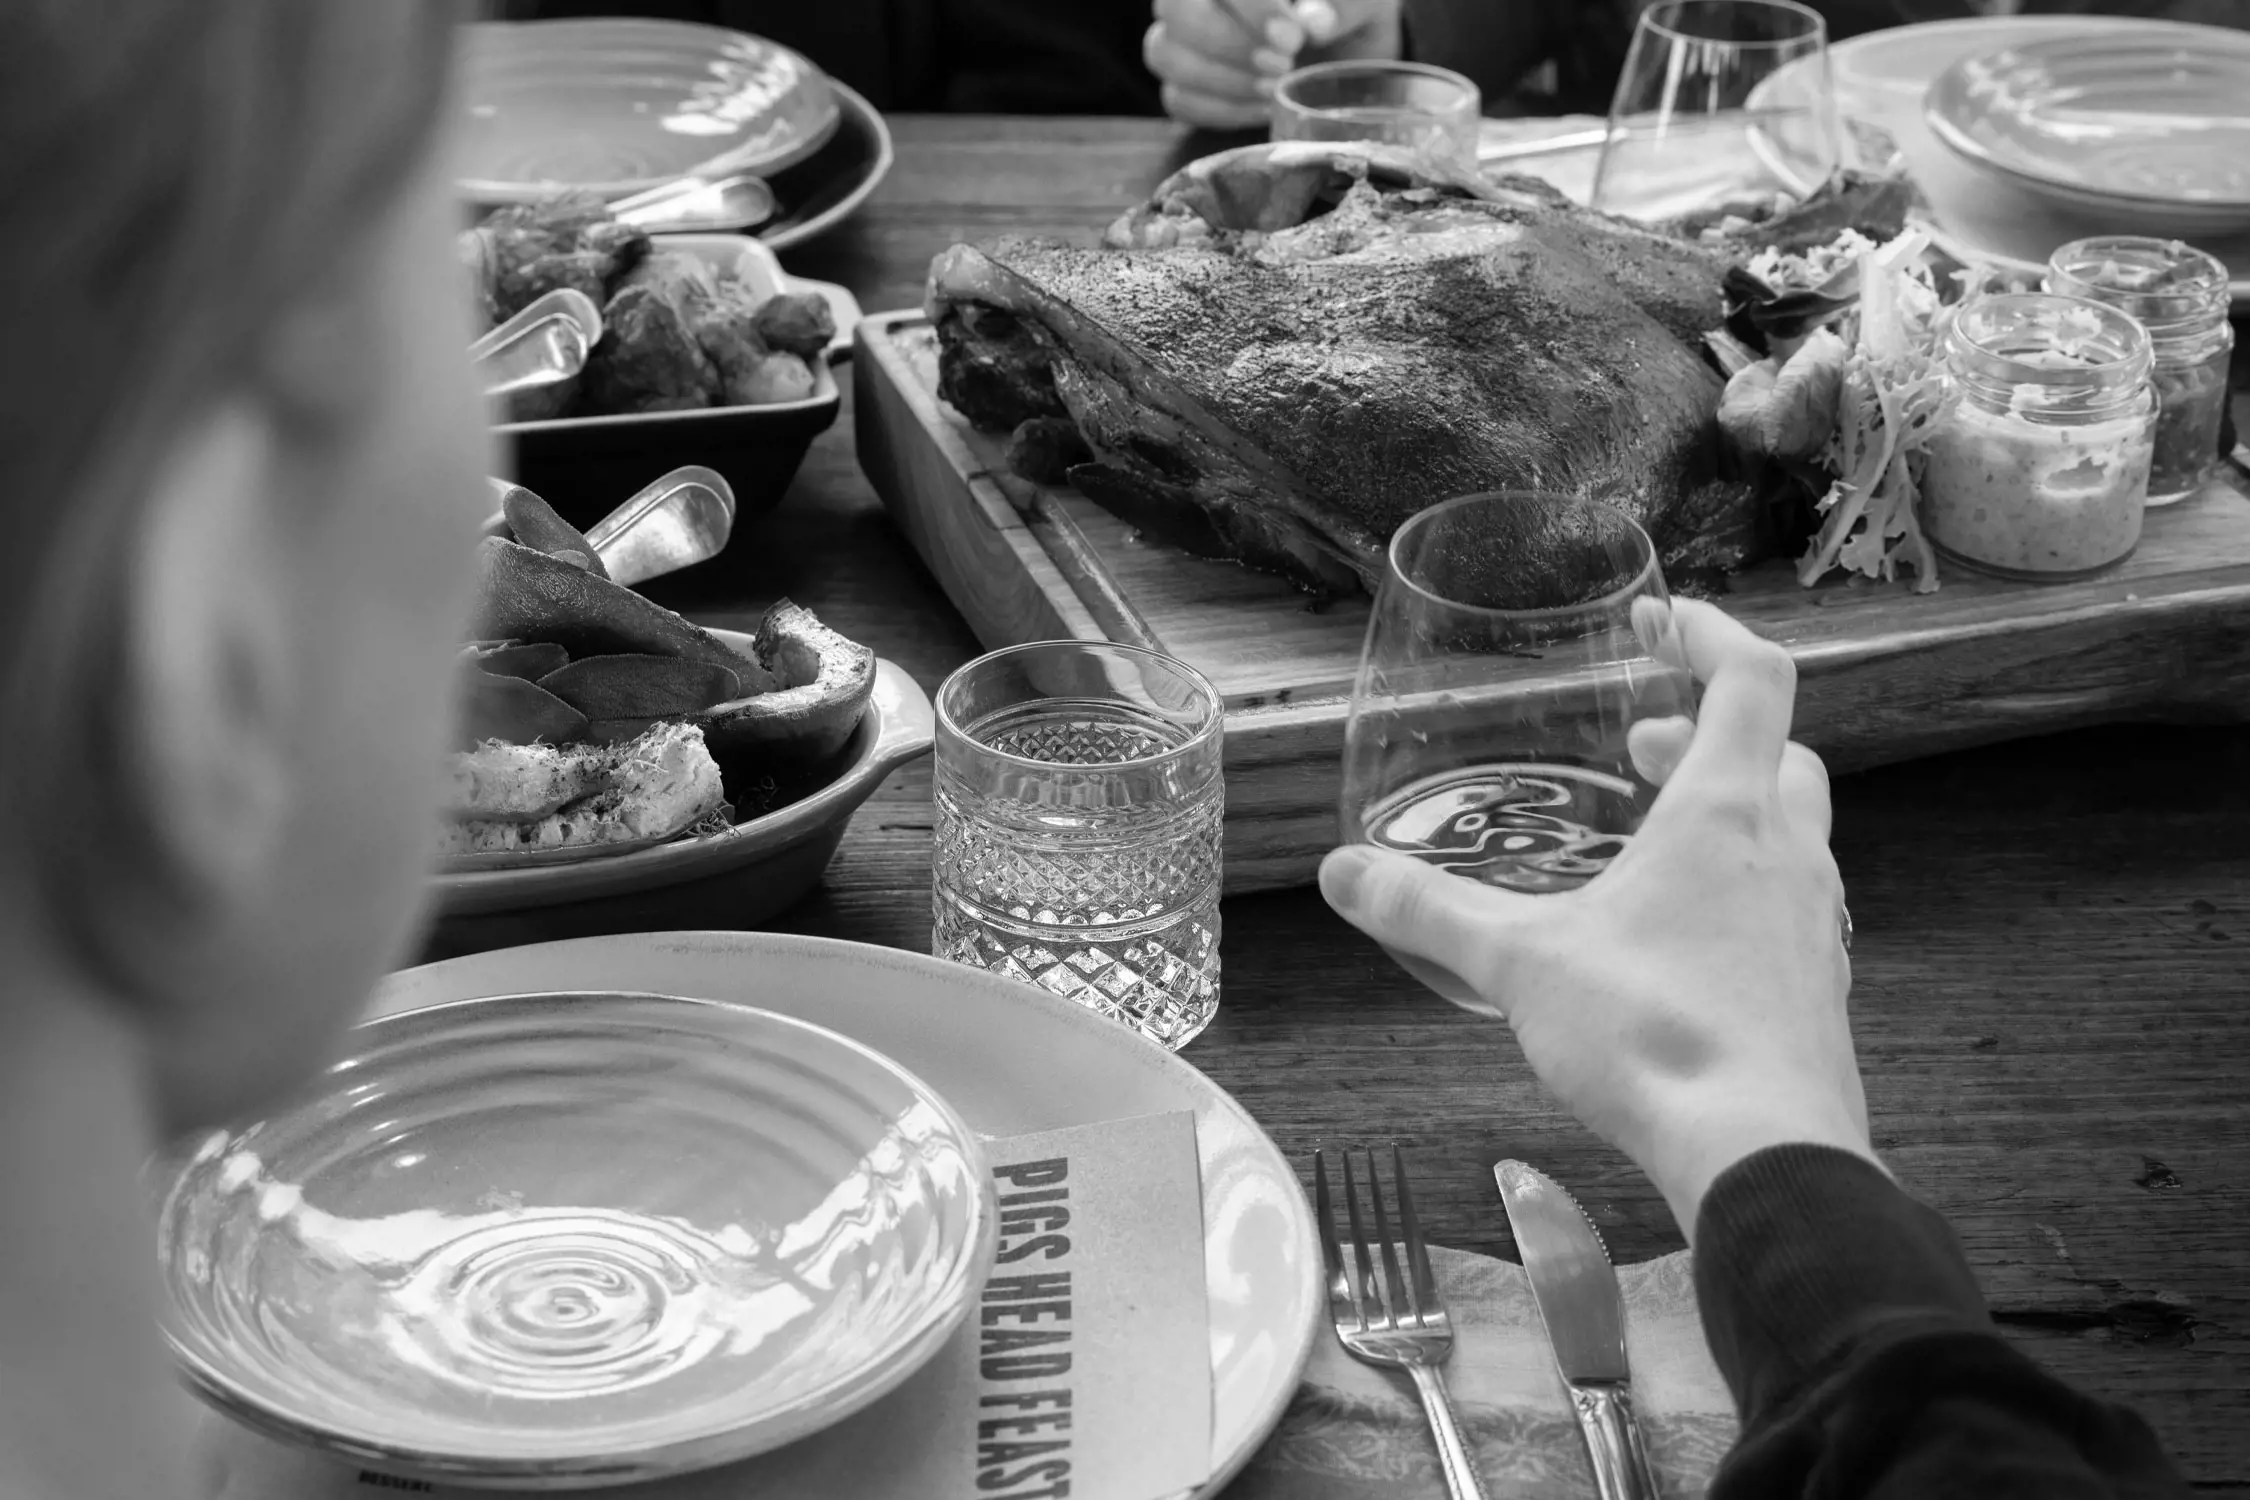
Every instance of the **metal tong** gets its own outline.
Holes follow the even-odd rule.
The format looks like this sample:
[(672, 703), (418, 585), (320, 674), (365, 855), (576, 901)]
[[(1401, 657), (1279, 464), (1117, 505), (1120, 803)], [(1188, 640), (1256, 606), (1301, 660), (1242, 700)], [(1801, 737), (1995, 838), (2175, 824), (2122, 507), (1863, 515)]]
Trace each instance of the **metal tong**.
[(482, 380), (486, 397), (497, 397), (557, 383), (578, 374), (603, 333), (602, 314), (591, 299), (577, 290), (560, 289), (544, 294), (470, 345), (470, 356)]
[[(623, 502), (585, 534), (613, 582), (629, 587), (710, 559), (727, 545), (737, 506), (728, 482), (714, 470), (699, 466), (683, 466), (667, 473)], [(522, 487), (504, 479), (490, 478), (493, 499), (504, 508), (508, 496)], [(485, 524), (487, 535), (505, 532), (504, 510), (493, 514)]]

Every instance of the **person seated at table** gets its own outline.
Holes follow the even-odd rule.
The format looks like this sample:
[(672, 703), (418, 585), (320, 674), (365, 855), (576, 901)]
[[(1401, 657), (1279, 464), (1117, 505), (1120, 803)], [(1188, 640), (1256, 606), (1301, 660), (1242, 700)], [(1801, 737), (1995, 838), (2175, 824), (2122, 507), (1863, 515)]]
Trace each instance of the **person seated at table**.
[(1147, 0), (823, 0), (818, 4), (783, 6), (756, 0), (484, 0), (481, 13), (495, 20), (529, 20), (622, 15), (699, 22), (757, 34), (794, 48), (884, 111), (1151, 116), (1159, 113), (1158, 85), (1141, 64), (1141, 39), (1148, 20)]
[[(1272, 83), (1283, 71), (1303, 63), (1344, 58), (1407, 58), (1453, 69), (1477, 81), (1490, 114), (1606, 113), (1641, 4), (1635, 0), (1343, 0), (1155, 0), (1153, 18), (1144, 37), (1144, 60), (1160, 81), (1165, 110), (1184, 123), (1220, 131), (1264, 126)], [(2250, 28), (2250, 5), (2241, 0), (1807, 0), (1826, 20), (1832, 41), (1901, 24), (1988, 14), (2119, 14)]]
[(1535, 1073), (1582, 1122), (1630, 1156), (1659, 1188), (1691, 1244), (1706, 1337), (1739, 1407), (1743, 1430), (1709, 1490), (1711, 1500), (1790, 1496), (1823, 1500), (2186, 1495), (2187, 1488), (2137, 1414), (2072, 1390), (2001, 1339), (1946, 1221), (1898, 1186), (1873, 1149), (1847, 1012), (1849, 921), (1828, 840), (1831, 813), (1826, 774), (1817, 756), (1789, 740), (1795, 679), (1790, 656), (1709, 604), (1677, 601), (1666, 631), (1660, 605), (1637, 626), (1704, 685), (1698, 716), (1636, 724), (1629, 742), (1638, 770), (1661, 789), (1638, 835), (1600, 878), (1574, 892), (1536, 897), (1480, 885), (1395, 852), (1355, 845), (1330, 853), (1321, 870), (1321, 889), (1339, 914), (1388, 947), (1452, 972), (1509, 1024)]
[(458, 649), (469, 611), (481, 478), (496, 460), (467, 362), (469, 288), (452, 247), (458, 212), (436, 149), (457, 10), (441, 0), (119, 0), (8, 5), (0, 57), (0, 158), (8, 162), (7, 232), (0, 242), (0, 475), (11, 568), (0, 602), (0, 885), (0, 1202), (0, 1496), (194, 1498), (185, 1445), (195, 1413), (156, 1337), (156, 1247), (138, 1174), (159, 1141), (267, 1104), (313, 1069), (402, 947), (421, 907)]
[[(13, 7), (0, 63), (0, 158), (10, 163), (11, 233), (0, 242), (0, 481), (14, 567), (0, 599), (1, 847), (0, 1198), (0, 1496), (188, 1496), (191, 1411), (154, 1333), (159, 1290), (139, 1170), (161, 1142), (267, 1106), (313, 1070), (417, 925), (492, 447), (464, 352), (473, 328), (441, 144), (454, 15), (446, 0), (119, 0)], [(1709, 684), (1701, 725), (1647, 730), (1641, 750), (1666, 791), (1632, 855), (1588, 891), (1531, 909), (1346, 854), (1325, 872), (1331, 897), (1368, 928), (1452, 966), (1501, 1000), (1545, 1077), (1648, 1166), (1697, 1238), (1707, 1308), (1767, 1314), (1715, 1320), (1727, 1369), (1750, 1378), (1746, 1443), (1726, 1483), (1861, 1468), (1888, 1449), (1869, 1422), (1988, 1423), (1983, 1448), (1954, 1455), (1962, 1474), (2026, 1453), (2048, 1453), (2058, 1494), (2093, 1493), (2093, 1471), (2170, 1484), (2143, 1427), (2048, 1382), (1973, 1324), (1973, 1290), (1939, 1224), (1894, 1193), (1868, 1146), (1849, 1046), (1818, 762), (1787, 748), (1787, 663), (1711, 612), (1682, 605), (1688, 661)]]

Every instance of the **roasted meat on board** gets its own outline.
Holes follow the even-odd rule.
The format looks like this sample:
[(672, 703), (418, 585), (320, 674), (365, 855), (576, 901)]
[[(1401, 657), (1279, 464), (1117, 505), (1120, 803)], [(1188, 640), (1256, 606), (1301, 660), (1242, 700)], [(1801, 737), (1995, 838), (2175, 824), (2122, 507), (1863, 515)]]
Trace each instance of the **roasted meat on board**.
[[(1713, 235), (1694, 240), (1581, 209), (1537, 180), (1451, 176), (1384, 147), (1278, 142), (1193, 162), (1112, 226), (1099, 250), (1023, 238), (949, 249), (933, 262), (927, 303), (941, 342), (941, 394), (978, 427), (1018, 434), (1011, 450), (1052, 469), (1058, 451), (1078, 460), (1062, 471), (1081, 492), (1153, 537), (1192, 552), (1279, 573), (1320, 594), (1375, 588), (1390, 533), (1417, 510), (1453, 495), (1492, 489), (1555, 489), (1607, 497), (1644, 522), (1674, 573), (1740, 567), (1762, 553), (1763, 503), (1751, 483), (1728, 476), (1714, 417), (1723, 382), (1701, 354), (1702, 335), (1721, 322), (1721, 280), (1740, 249)], [(1087, 454), (1053, 438), (1058, 419), (1074, 425)]]

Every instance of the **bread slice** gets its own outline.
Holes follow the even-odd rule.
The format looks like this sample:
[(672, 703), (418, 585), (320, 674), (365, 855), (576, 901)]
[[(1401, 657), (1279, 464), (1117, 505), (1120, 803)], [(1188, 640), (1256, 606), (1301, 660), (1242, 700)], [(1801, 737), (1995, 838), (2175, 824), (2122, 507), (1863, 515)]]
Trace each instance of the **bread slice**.
[[(456, 769), (456, 793), (467, 781), (469, 792), (454, 799), (476, 810), (466, 817), (458, 809), (445, 828), (440, 853), (447, 858), (532, 851), (589, 850), (674, 837), (724, 804), (722, 778), (697, 726), (668, 721), (621, 745), (586, 749), (488, 744), (457, 759), (477, 764)], [(561, 792), (582, 786), (595, 777), (593, 788), (548, 807)], [(523, 773), (520, 784), (510, 785), (498, 772), (511, 765)], [(484, 810), (525, 809), (517, 813)]]
[(490, 739), (473, 749), (452, 755), (444, 807), (449, 816), (460, 819), (528, 821), (541, 819), (610, 785), (616, 768), (616, 746), (559, 747), (542, 743), (516, 744)]

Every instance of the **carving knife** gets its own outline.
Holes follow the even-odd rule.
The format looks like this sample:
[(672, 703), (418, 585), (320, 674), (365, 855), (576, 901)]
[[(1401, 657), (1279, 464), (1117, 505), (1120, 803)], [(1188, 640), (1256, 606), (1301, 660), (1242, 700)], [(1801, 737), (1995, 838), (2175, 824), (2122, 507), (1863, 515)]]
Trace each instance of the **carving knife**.
[(1550, 1178), (1521, 1161), (1498, 1162), (1493, 1171), (1560, 1372), (1569, 1390), (1602, 1500), (1657, 1500), (1657, 1489), (1631, 1401), (1621, 1290), (1602, 1240), (1574, 1198)]

